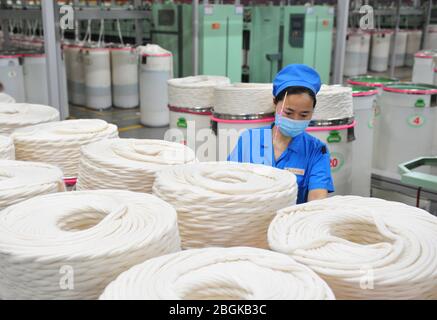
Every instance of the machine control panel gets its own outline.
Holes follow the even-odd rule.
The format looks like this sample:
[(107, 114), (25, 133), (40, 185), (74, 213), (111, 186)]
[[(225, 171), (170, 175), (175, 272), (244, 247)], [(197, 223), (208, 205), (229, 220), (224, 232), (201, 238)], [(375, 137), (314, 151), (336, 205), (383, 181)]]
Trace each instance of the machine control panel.
[(158, 25), (161, 26), (173, 26), (175, 23), (175, 11), (171, 9), (162, 9), (158, 11)]
[(299, 48), (303, 48), (304, 44), (305, 19), (305, 15), (303, 14), (290, 14), (289, 36), (289, 43), (291, 47)]

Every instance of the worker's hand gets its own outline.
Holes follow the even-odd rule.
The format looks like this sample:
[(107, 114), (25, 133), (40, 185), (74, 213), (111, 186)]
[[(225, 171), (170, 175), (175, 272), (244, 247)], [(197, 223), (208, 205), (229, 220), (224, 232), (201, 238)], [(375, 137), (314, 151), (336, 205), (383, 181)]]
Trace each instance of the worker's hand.
[(315, 200), (323, 199), (327, 198), (328, 194), (328, 191), (325, 189), (316, 189), (309, 191), (308, 200), (308, 202)]

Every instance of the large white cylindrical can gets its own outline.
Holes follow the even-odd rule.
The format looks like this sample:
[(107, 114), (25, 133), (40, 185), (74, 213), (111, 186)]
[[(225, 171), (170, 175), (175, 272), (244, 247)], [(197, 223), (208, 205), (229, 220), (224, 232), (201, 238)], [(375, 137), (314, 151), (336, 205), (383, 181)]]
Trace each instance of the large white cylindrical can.
[(20, 55), (0, 55), (0, 82), (3, 86), (3, 91), (11, 96), (18, 102), (25, 102), (24, 78), (23, 73), (23, 68)]
[(274, 116), (271, 114), (245, 115), (239, 116), (224, 114), (220, 114), (214, 113), (211, 117), (211, 121), (212, 129), (217, 138), (216, 153), (217, 161), (226, 161), (229, 156), (236, 146), (239, 138), (245, 130), (258, 128), (272, 125), (274, 121)]
[(352, 177), (352, 141), (350, 141), (350, 130), (353, 130), (356, 122), (352, 119), (344, 119), (347, 123), (328, 126), (314, 126), (308, 127), (306, 131), (310, 134), (326, 144), (330, 153), (330, 166), (335, 190), (336, 191), (329, 196), (340, 195), (347, 195), (351, 193)]
[(368, 68), (368, 64), (370, 47), (370, 42), (371, 34), (358, 31), (351, 32), (348, 33), (347, 40), (345, 57), (344, 74), (347, 76), (355, 76), (366, 73)]
[(138, 69), (138, 55), (134, 48), (130, 47), (111, 48), (112, 83), (113, 105), (120, 108), (131, 108), (139, 106), (139, 92)]
[(355, 32), (351, 32), (347, 34), (345, 58), (344, 67), (344, 76), (356, 76), (360, 74), (361, 55), (363, 54), (361, 50), (361, 39), (362, 37), (360, 33)]
[(398, 175), (398, 165), (404, 162), (423, 156), (431, 156), (434, 139), (437, 107), (431, 97), (437, 95), (437, 87), (431, 85), (407, 83), (399, 83), (386, 85), (380, 100), (380, 108), (381, 110), (378, 139), (375, 140), (374, 147), (374, 167), (379, 170), (386, 172), (390, 175)]
[(216, 137), (211, 129), (211, 122), (210, 118), (212, 114), (212, 108), (207, 108), (187, 109), (175, 107), (169, 105), (169, 113), (170, 129), (166, 135), (165, 140), (181, 143), (188, 146), (194, 150), (196, 154), (196, 158), (200, 161), (216, 161)]
[(370, 48), (371, 34), (367, 32), (362, 34), (361, 41), (361, 45), (360, 66), (360, 74), (366, 74), (368, 70), (369, 57), (370, 53)]
[(420, 49), (421, 40), (422, 36), (422, 31), (420, 30), (410, 30), (409, 32), (408, 30), (407, 43), (405, 62), (405, 65), (411, 67), (414, 65), (414, 56)]
[(112, 105), (111, 80), (111, 70), (110, 49), (106, 48), (83, 48), (81, 51), (83, 60), (85, 81), (85, 106), (97, 110), (110, 108)]
[(398, 31), (396, 35), (396, 41), (395, 39), (394, 49), (392, 48), (390, 49), (395, 51), (395, 67), (399, 67), (404, 66), (405, 62), (407, 43), (407, 41), (408, 33), (404, 31)]
[(219, 85), (226, 85), (230, 84), (230, 79), (226, 77), (201, 75), (189, 77), (172, 79), (168, 80), (168, 105), (170, 113), (170, 129), (167, 138), (172, 141), (180, 142), (187, 145), (196, 152), (196, 158), (200, 161), (216, 161), (216, 136), (211, 129), (210, 117), (214, 108), (215, 99), (215, 88)]
[(66, 45), (64, 48), (66, 59), (66, 65), (67, 77), (68, 81), (67, 83), (69, 100), (72, 104), (81, 106), (85, 106), (85, 79), (83, 61), (81, 51), (82, 46), (76, 45)]
[(387, 71), (388, 67), (389, 60), (390, 44), (392, 35), (392, 31), (382, 31), (380, 32), (376, 32), (372, 34), (372, 47), (370, 65), (370, 70), (380, 72)]
[(433, 71), (436, 66), (437, 55), (434, 50), (425, 50), (419, 52), (415, 54), (413, 70), (412, 79), (413, 83), (434, 84), (434, 73)]
[(48, 93), (47, 75), (46, 62), (46, 58), (45, 54), (23, 54), (23, 69), (24, 79), (26, 98), (27, 103), (47, 105), (49, 104)]
[(168, 97), (168, 88), (167, 81), (173, 77), (173, 59), (172, 53), (156, 45), (145, 45), (147, 46), (137, 48), (140, 55), (140, 69), (139, 73), (140, 83), (140, 111), (141, 115), (140, 119), (141, 123), (147, 126), (156, 127), (167, 126), (169, 122)]
[(427, 33), (425, 38), (424, 49), (437, 49), (437, 25), (429, 25), (428, 28)]
[(363, 76), (354, 77), (347, 80), (348, 84), (352, 86), (359, 86), (370, 87), (377, 90), (379, 95), (382, 93), (382, 89), (384, 85), (385, 84), (389, 83), (398, 82), (399, 80), (395, 78), (383, 77), (367, 75), (361, 75)]
[(352, 142), (352, 173), (351, 194), (366, 197), (370, 197), (371, 182), (372, 160), (374, 129), (375, 101), (379, 91), (371, 87), (356, 87), (353, 87), (353, 99), (354, 117), (356, 121), (356, 125), (354, 131), (356, 140)]
[(66, 69), (67, 67), (65, 59), (65, 52), (62, 52), (62, 65), (60, 75), (60, 90), (61, 100), (62, 116), (61, 120), (65, 120), (70, 116), (69, 107), (69, 94), (68, 90), (67, 73)]

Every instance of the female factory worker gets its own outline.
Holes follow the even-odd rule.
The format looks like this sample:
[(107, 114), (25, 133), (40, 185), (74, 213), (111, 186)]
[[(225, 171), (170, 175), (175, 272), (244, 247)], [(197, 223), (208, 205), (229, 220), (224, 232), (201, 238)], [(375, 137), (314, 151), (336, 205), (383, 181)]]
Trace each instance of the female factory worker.
[(276, 107), (275, 123), (271, 126), (247, 130), (241, 135), (235, 148), (229, 156), (228, 160), (233, 161), (263, 164), (291, 171), (296, 175), (298, 186), (298, 204), (313, 200), (326, 198), (328, 193), (334, 191), (330, 167), (330, 157), (329, 152), (325, 144), (316, 138), (306, 133), (305, 130), (309, 125), (316, 103), (316, 95), (321, 86), (320, 76), (315, 70), (305, 65), (293, 64), (285, 67), (277, 74), (273, 82), (273, 101)]

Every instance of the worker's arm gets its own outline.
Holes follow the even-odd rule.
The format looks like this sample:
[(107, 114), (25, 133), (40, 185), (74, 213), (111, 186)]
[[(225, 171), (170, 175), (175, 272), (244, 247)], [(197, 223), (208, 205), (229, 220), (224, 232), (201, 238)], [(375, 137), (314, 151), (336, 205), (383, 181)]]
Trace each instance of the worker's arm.
[(330, 165), (330, 155), (327, 148), (324, 144), (320, 149), (316, 151), (310, 172), (308, 188), (308, 196), (307, 201), (317, 200), (326, 198), (330, 192), (334, 192), (334, 188)]
[(308, 196), (308, 201), (311, 201), (323, 199), (327, 198), (328, 195), (328, 191), (325, 189), (313, 189), (315, 190), (310, 190)]

